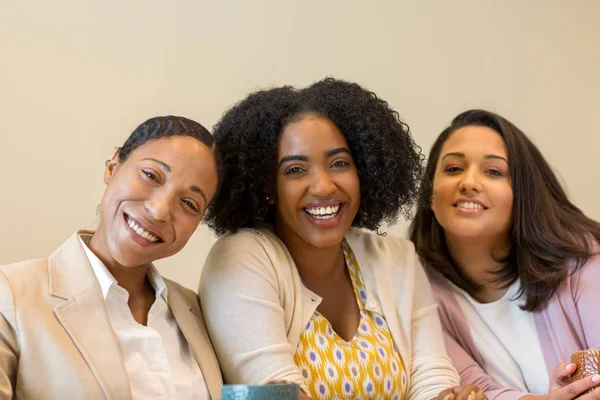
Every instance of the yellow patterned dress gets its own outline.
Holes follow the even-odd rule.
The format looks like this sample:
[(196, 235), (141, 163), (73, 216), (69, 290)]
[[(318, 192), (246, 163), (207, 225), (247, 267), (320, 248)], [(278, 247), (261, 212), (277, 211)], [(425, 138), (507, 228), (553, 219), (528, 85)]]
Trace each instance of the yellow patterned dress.
[(301, 336), (295, 355), (295, 362), (301, 369), (309, 396), (314, 399), (404, 399), (406, 392), (406, 375), (401, 358), (394, 344), (387, 324), (383, 316), (365, 309), (366, 293), (358, 264), (348, 244), (344, 241), (343, 245), (344, 253), (360, 312), (360, 320), (358, 329), (354, 337), (348, 342), (337, 335), (326, 318), (316, 310)]

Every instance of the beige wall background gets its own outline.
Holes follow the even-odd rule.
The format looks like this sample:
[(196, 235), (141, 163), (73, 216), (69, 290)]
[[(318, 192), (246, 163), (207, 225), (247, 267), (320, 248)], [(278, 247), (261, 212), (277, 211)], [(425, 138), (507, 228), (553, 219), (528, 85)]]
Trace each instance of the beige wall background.
[[(502, 0), (472, 0), (371, 1), (333, 0), (275, 1), (259, 0), (205, 1), (20, 1), (0, 0), (0, 149), (1, 153), (0, 264), (47, 256), (77, 228), (92, 228), (96, 220), (95, 210), (103, 191), (102, 175), (104, 162), (140, 122), (151, 116), (169, 114), (185, 115), (211, 128), (226, 108), (257, 88), (284, 84), (305, 85), (329, 75), (359, 82), (388, 101), (409, 124), (416, 140), (427, 152), (435, 137), (457, 113), (472, 107), (489, 108), (509, 118), (533, 138), (564, 181), (574, 202), (593, 218), (600, 219), (598, 152), (600, 141), (598, 124), (600, 97), (600, 0)], [(195, 289), (206, 253), (216, 238), (202, 226), (181, 254), (158, 263), (162, 273)], [(388, 231), (403, 235), (407, 224), (402, 221)]]

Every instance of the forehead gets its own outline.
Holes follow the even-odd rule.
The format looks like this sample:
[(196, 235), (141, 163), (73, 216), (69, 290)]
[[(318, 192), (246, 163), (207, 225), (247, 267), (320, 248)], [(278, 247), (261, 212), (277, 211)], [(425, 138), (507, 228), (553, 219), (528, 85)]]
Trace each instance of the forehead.
[(459, 129), (452, 133), (445, 142), (442, 147), (440, 158), (446, 154), (455, 152), (464, 153), (466, 157), (482, 155), (495, 155), (507, 158), (507, 150), (506, 145), (501, 135), (491, 128), (482, 126), (468, 126)]
[(211, 160), (214, 158), (210, 149), (200, 141), (190, 136), (172, 136), (156, 139), (152, 139), (141, 145), (130, 154), (130, 158), (155, 158), (160, 160), (163, 158), (171, 160), (175, 160), (180, 158), (195, 159), (199, 158)]
[(172, 136), (151, 140), (140, 146), (132, 152), (126, 162), (140, 162), (156, 160), (166, 164), (169, 168), (173, 179), (189, 181), (197, 185), (199, 180), (208, 181), (209, 186), (213, 186), (213, 179), (216, 183), (217, 170), (216, 172), (216, 161), (213, 152), (204, 144), (195, 138), (188, 136)]
[(283, 130), (279, 140), (279, 154), (304, 154), (317, 153), (339, 147), (348, 147), (346, 139), (338, 127), (330, 120), (326, 118), (318, 116), (306, 116), (300, 120), (288, 124)]

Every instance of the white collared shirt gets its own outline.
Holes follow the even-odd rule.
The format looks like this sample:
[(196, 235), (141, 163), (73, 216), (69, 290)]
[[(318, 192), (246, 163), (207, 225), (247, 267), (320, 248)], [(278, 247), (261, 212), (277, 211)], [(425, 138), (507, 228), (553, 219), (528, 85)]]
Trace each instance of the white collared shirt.
[(146, 399), (209, 399), (207, 387), (202, 374), (187, 341), (183, 335), (167, 303), (167, 289), (164, 279), (152, 264), (147, 272), (147, 276), (156, 293), (156, 299), (148, 314), (146, 327), (135, 321), (128, 305), (129, 293), (121, 287), (99, 258), (92, 252), (80, 237), (81, 242), (101, 289), (110, 322), (120, 347), (126, 371), (129, 378), (131, 392), (133, 400)]

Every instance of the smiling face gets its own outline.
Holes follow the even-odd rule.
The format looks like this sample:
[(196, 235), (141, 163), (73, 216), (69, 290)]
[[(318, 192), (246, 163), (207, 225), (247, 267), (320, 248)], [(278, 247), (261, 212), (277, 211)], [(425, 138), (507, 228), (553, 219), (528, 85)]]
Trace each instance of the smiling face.
[(216, 192), (218, 180), (215, 161), (211, 150), (197, 139), (187, 136), (171, 136), (149, 141), (134, 150), (125, 161), (119, 163), (117, 154), (108, 163), (103, 177), (107, 186), (100, 207), (100, 224), (90, 243), (92, 249), (107, 266), (137, 267), (147, 265), (153, 261), (173, 255), (183, 248), (197, 227), (207, 206)]
[(277, 233), (288, 247), (309, 245), (318, 248), (332, 247), (340, 244), (343, 238), (351, 226), (360, 204), (360, 187), (358, 174), (345, 137), (333, 122), (323, 117), (307, 115), (285, 127), (279, 139), (278, 160), (275, 182), (276, 213), (275, 220), (275, 228)]
[(510, 179), (507, 150), (502, 136), (491, 128), (480, 126), (468, 126), (457, 130), (451, 134), (442, 147), (435, 171), (431, 207), (447, 238), (489, 238), (504, 240), (508, 237), (512, 222), (513, 192)]

